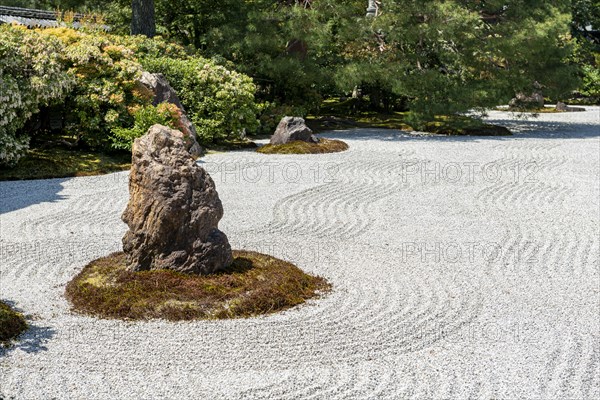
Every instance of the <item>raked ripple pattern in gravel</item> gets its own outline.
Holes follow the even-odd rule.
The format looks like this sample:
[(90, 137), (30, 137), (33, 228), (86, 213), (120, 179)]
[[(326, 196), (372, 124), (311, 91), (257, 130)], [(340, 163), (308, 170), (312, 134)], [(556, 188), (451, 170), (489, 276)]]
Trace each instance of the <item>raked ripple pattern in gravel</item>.
[(586, 113), (543, 114), (537, 119), (522, 120), (507, 112), (491, 112), (490, 120), (512, 127), (515, 137), (489, 138), (456, 138), (417, 136), (386, 130), (354, 130), (327, 134), (349, 142), (350, 151), (328, 155), (278, 156), (236, 152), (208, 155), (201, 161), (215, 181), (226, 211), (221, 225), (235, 248), (253, 249), (290, 260), (308, 272), (323, 275), (333, 284), (334, 290), (323, 298), (280, 314), (244, 320), (172, 323), (162, 321), (126, 322), (103, 320), (72, 314), (62, 294), (67, 281), (89, 261), (119, 249), (125, 227), (119, 217), (127, 201), (127, 173), (82, 178), (0, 183), (0, 297), (28, 315), (32, 327), (13, 348), (0, 350), (0, 399), (183, 399), (421, 399), (560, 398), (587, 399), (600, 397), (600, 107), (589, 107)]

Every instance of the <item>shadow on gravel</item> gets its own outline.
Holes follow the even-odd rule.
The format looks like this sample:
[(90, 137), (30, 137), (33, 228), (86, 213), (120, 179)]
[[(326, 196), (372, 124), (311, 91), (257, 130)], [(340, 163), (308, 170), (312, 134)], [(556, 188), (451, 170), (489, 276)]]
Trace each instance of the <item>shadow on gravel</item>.
[[(45, 343), (53, 337), (57, 332), (51, 327), (37, 325), (29, 319), (27, 319), (28, 326), (26, 330), (9, 344), (7, 347), (0, 346), (0, 358), (4, 356), (11, 351), (18, 349), (27, 353), (36, 353), (48, 350)], [(3, 302), (7, 304), (19, 313), (25, 314), (22, 310), (17, 307), (14, 302), (4, 299)]]
[(33, 205), (46, 202), (54, 202), (65, 198), (58, 194), (63, 188), (62, 184), (71, 178), (59, 178), (57, 179), (27, 180), (28, 181), (0, 181), (0, 215), (6, 213), (24, 208)]
[[(513, 136), (437, 136), (425, 134), (421, 135), (415, 135), (404, 131), (375, 128), (365, 128), (322, 132), (320, 135), (328, 138), (345, 140), (349, 139), (387, 141), (391, 142), (413, 140), (467, 142), (488, 140), (499, 141), (510, 141), (517, 138), (560, 139), (582, 139), (600, 137), (600, 109), (594, 108), (585, 112), (587, 119), (592, 113), (596, 118), (596, 122), (591, 122), (548, 120), (541, 120), (530, 116), (525, 118), (505, 119), (499, 118), (494, 120), (493, 115), (486, 119), (486, 123), (508, 127), (513, 132)], [(559, 115), (570, 115), (568, 114), (555, 114)]]
[(45, 344), (57, 333), (53, 328), (45, 326), (39, 326), (31, 323), (31, 321), (27, 321), (29, 325), (27, 330), (15, 340), (16, 341), (7, 348), (0, 350), (0, 358), (9, 351), (18, 349), (27, 353), (36, 353), (49, 350), (48, 349)]
[(577, 122), (571, 123), (567, 122), (553, 121), (519, 120), (488, 120), (488, 122), (498, 125), (506, 126), (513, 132), (513, 136), (501, 138), (497, 137), (487, 139), (505, 139), (509, 140), (516, 137), (521, 138), (566, 139), (582, 139), (600, 137), (600, 116), (596, 123), (585, 123)]

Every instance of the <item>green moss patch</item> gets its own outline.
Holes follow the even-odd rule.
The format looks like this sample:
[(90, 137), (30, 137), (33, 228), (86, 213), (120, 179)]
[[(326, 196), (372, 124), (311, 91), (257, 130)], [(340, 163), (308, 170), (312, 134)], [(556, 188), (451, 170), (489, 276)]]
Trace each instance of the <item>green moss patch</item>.
[(96, 175), (130, 169), (131, 154), (127, 152), (107, 154), (85, 150), (74, 150), (59, 148), (50, 148), (46, 149), (30, 149), (26, 156), (21, 159), (14, 168), (0, 168), (0, 180), (15, 180), (40, 179)]
[(457, 124), (438, 122), (431, 122), (433, 123), (428, 123), (424, 130), (427, 132), (444, 135), (457, 136), (509, 136), (513, 133), (507, 128), (502, 126), (487, 124), (480, 125), (464, 126)]
[(6, 343), (15, 338), (27, 329), (27, 324), (23, 316), (11, 309), (8, 305), (1, 301), (0, 302), (0, 343)]
[(248, 251), (234, 251), (234, 263), (226, 270), (216, 274), (201, 276), (184, 274), (166, 270), (134, 272), (126, 270), (125, 253), (115, 253), (91, 262), (66, 286), (66, 297), (71, 303), (74, 311), (104, 318), (137, 320), (164, 319), (172, 321), (206, 319), (222, 319), (253, 316), (272, 313), (290, 308), (329, 290), (330, 286), (323, 278), (308, 275), (292, 264), (267, 255)]
[(318, 143), (310, 143), (302, 141), (294, 141), (289, 143), (277, 145), (267, 144), (257, 149), (257, 152), (265, 154), (309, 154), (332, 153), (344, 151), (349, 148), (345, 142), (338, 140), (321, 138)]
[(553, 107), (535, 108), (531, 109), (527, 108), (504, 108), (498, 107), (497, 110), (502, 111), (510, 111), (520, 113), (525, 113), (540, 114), (551, 113), (549, 114), (556, 113), (564, 113), (564, 111), (560, 111)]

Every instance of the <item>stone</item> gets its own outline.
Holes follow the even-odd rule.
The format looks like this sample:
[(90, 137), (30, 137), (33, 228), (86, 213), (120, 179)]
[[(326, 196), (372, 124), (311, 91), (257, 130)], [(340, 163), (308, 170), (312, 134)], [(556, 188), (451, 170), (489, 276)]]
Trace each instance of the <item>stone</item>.
[(556, 111), (560, 111), (562, 112), (567, 111), (568, 107), (565, 103), (561, 102), (558, 102), (555, 107)]
[(518, 93), (509, 103), (509, 108), (514, 109), (540, 109), (544, 108), (544, 99), (543, 95), (539, 92), (534, 92), (529, 96), (522, 93)]
[(128, 269), (134, 271), (164, 269), (193, 274), (210, 274), (223, 269), (232, 263), (232, 251), (226, 235), (218, 229), (218, 223), (223, 215), (223, 208), (212, 179), (204, 169), (198, 165), (187, 150), (183, 133), (161, 125), (153, 125), (145, 135), (135, 140), (132, 149), (132, 163), (129, 180), (130, 198), (122, 217), (129, 229), (123, 238), (123, 250), (126, 255)]
[(585, 108), (579, 107), (573, 107), (569, 106), (562, 102), (558, 102), (555, 107), (556, 111), (561, 112), (577, 112), (586, 111)]
[(163, 74), (157, 73), (151, 73), (144, 71), (139, 81), (146, 87), (151, 90), (154, 95), (153, 102), (155, 106), (164, 102), (176, 105), (179, 109), (184, 110), (179, 98), (175, 91), (171, 86)]
[(286, 116), (282, 118), (270, 140), (270, 144), (283, 144), (295, 141), (303, 141), (313, 143), (318, 143), (319, 139), (314, 136), (312, 131), (306, 124), (303, 118)]
[(164, 103), (174, 104), (179, 109), (180, 113), (178, 124), (178, 128), (185, 134), (191, 136), (193, 139), (188, 150), (195, 156), (202, 155), (202, 149), (197, 142), (197, 132), (194, 125), (189, 119), (183, 106), (177, 94), (163, 74), (157, 73), (151, 73), (144, 71), (139, 81), (142, 85), (152, 93), (154, 106)]

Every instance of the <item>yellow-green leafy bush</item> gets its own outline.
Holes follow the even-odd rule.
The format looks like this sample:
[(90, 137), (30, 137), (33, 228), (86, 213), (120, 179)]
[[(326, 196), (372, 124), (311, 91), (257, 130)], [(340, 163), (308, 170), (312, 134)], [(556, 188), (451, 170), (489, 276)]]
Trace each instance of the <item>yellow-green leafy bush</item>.
[(20, 131), (31, 116), (38, 111), (40, 107), (62, 98), (73, 84), (73, 79), (64, 69), (60, 61), (61, 43), (56, 39), (40, 37), (37, 33), (17, 26), (4, 25), (0, 27), (0, 165), (14, 165), (25, 153), (28, 148), (29, 136)]
[(149, 39), (141, 36), (119, 36), (100, 31), (71, 29), (66, 27), (34, 30), (5, 25), (0, 32), (0, 164), (14, 164), (26, 150), (30, 135), (36, 132), (23, 132), (26, 121), (44, 106), (56, 100), (52, 113), (57, 112), (62, 122), (62, 135), (75, 143), (98, 149), (129, 149), (133, 139), (144, 133), (144, 127), (157, 123), (173, 126), (173, 110), (152, 106), (152, 93), (138, 82), (143, 70), (142, 62), (158, 67), (153, 72), (163, 72), (176, 89), (200, 135), (205, 141), (254, 131), (258, 126), (254, 96), (255, 86), (249, 77), (229, 70), (203, 58), (190, 56), (182, 46), (168, 43), (160, 38)]
[(139, 58), (147, 58), (166, 57), (178, 59), (186, 59), (189, 55), (185, 48), (178, 44), (165, 41), (162, 37), (158, 36), (150, 39), (142, 35), (126, 36), (110, 35), (113, 41), (117, 44), (125, 46), (134, 52)]
[(39, 30), (41, 35), (60, 39), (64, 46), (60, 56), (63, 66), (76, 81), (74, 88), (67, 98), (65, 104), (65, 129), (67, 133), (93, 147), (111, 147), (111, 132), (116, 128), (133, 125), (133, 110), (151, 103), (151, 98), (136, 85), (136, 81), (141, 75), (142, 69), (133, 50), (117, 42), (113, 36), (103, 33), (92, 33), (76, 31), (65, 28)]

